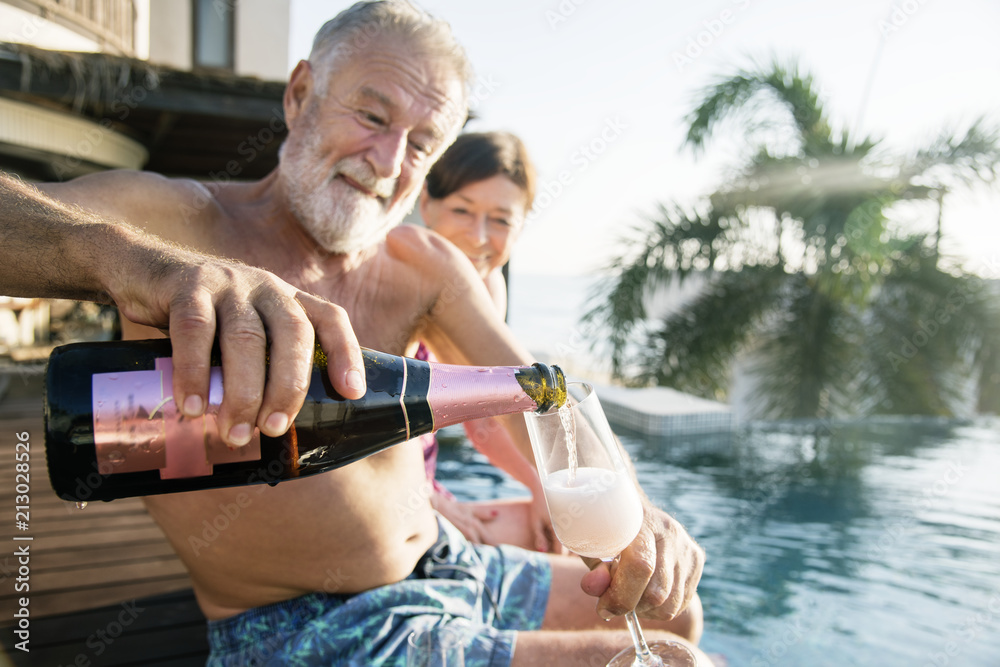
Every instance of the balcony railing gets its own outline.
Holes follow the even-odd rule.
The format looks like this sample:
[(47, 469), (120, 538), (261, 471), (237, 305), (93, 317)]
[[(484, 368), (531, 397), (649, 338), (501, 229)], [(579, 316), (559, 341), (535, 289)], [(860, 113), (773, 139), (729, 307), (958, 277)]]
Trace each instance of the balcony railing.
[(135, 10), (132, 0), (4, 0), (8, 4), (19, 6), (81, 34), (96, 41), (103, 52), (135, 57)]

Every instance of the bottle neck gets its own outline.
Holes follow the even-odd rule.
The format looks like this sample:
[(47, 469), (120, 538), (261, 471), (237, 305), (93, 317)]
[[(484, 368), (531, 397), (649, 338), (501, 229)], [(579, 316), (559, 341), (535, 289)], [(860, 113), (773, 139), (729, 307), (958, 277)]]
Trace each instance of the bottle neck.
[(537, 374), (538, 370), (531, 367), (478, 367), (434, 363), (430, 365), (430, 380), (428, 388), (427, 401), (434, 417), (434, 429), (486, 417), (537, 410), (538, 404), (526, 394), (519, 379), (526, 374)]

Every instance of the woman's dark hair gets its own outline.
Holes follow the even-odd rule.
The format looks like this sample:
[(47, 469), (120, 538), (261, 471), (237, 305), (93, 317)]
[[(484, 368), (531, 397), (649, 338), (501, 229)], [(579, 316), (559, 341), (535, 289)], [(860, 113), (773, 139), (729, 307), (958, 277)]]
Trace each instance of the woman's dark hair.
[(530, 210), (535, 195), (536, 173), (522, 141), (516, 136), (507, 132), (488, 132), (484, 133), (468, 133), (460, 135), (430, 170), (426, 180), (429, 196), (434, 199), (442, 199), (469, 184), (485, 180), (497, 175), (505, 175), (525, 193), (525, 211)]

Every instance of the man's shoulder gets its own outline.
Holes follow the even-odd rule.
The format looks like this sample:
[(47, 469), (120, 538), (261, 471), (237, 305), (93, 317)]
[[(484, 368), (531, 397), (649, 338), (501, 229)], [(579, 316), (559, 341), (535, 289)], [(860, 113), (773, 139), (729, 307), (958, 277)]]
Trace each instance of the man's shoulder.
[(150, 172), (123, 170), (113, 170), (85, 176), (63, 183), (45, 185), (40, 188), (51, 196), (67, 204), (78, 206), (108, 218), (122, 220), (158, 235), (170, 236), (170, 230), (183, 229), (177, 222), (203, 222), (211, 217), (216, 204), (212, 192), (202, 184), (187, 178), (173, 178)]
[(58, 198), (81, 197), (88, 193), (96, 193), (118, 190), (118, 196), (129, 197), (136, 193), (143, 195), (154, 195), (179, 197), (205, 187), (190, 179), (168, 177), (152, 172), (133, 170), (108, 170), (82, 176), (66, 182), (40, 184), (39, 188)]

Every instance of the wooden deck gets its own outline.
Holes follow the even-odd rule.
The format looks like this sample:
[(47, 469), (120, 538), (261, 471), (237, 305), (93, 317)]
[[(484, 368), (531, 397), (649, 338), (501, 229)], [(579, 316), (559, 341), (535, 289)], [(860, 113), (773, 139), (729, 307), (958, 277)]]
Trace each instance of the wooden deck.
[[(56, 496), (48, 482), (44, 447), (40, 377), (14, 377), (5, 397), (0, 398), (0, 542), (4, 543), (0, 556), (0, 625), (3, 629), (1, 645), (14, 664), (44, 665), (197, 664), (199, 659), (165, 662), (161, 644), (177, 649), (178, 639), (171, 636), (171, 626), (191, 626), (194, 646), (188, 652), (204, 661), (204, 625), (190, 592), (190, 579), (168, 542), (137, 499), (92, 503), (82, 510)], [(26, 531), (18, 528), (15, 515), (16, 475), (15, 446), (20, 432), (30, 434), (30, 515)], [(29, 598), (31, 654), (12, 649), (17, 640), (12, 625), (22, 597)], [(20, 564), (15, 550), (27, 544), (30, 554), (29, 591), (17, 591)], [(115, 620), (128, 610), (144, 610), (122, 618), (130, 621), (113, 645), (94, 638), (100, 629), (116, 630)], [(74, 663), (82, 655), (87, 662)], [(124, 652), (133, 643), (131, 654)]]

